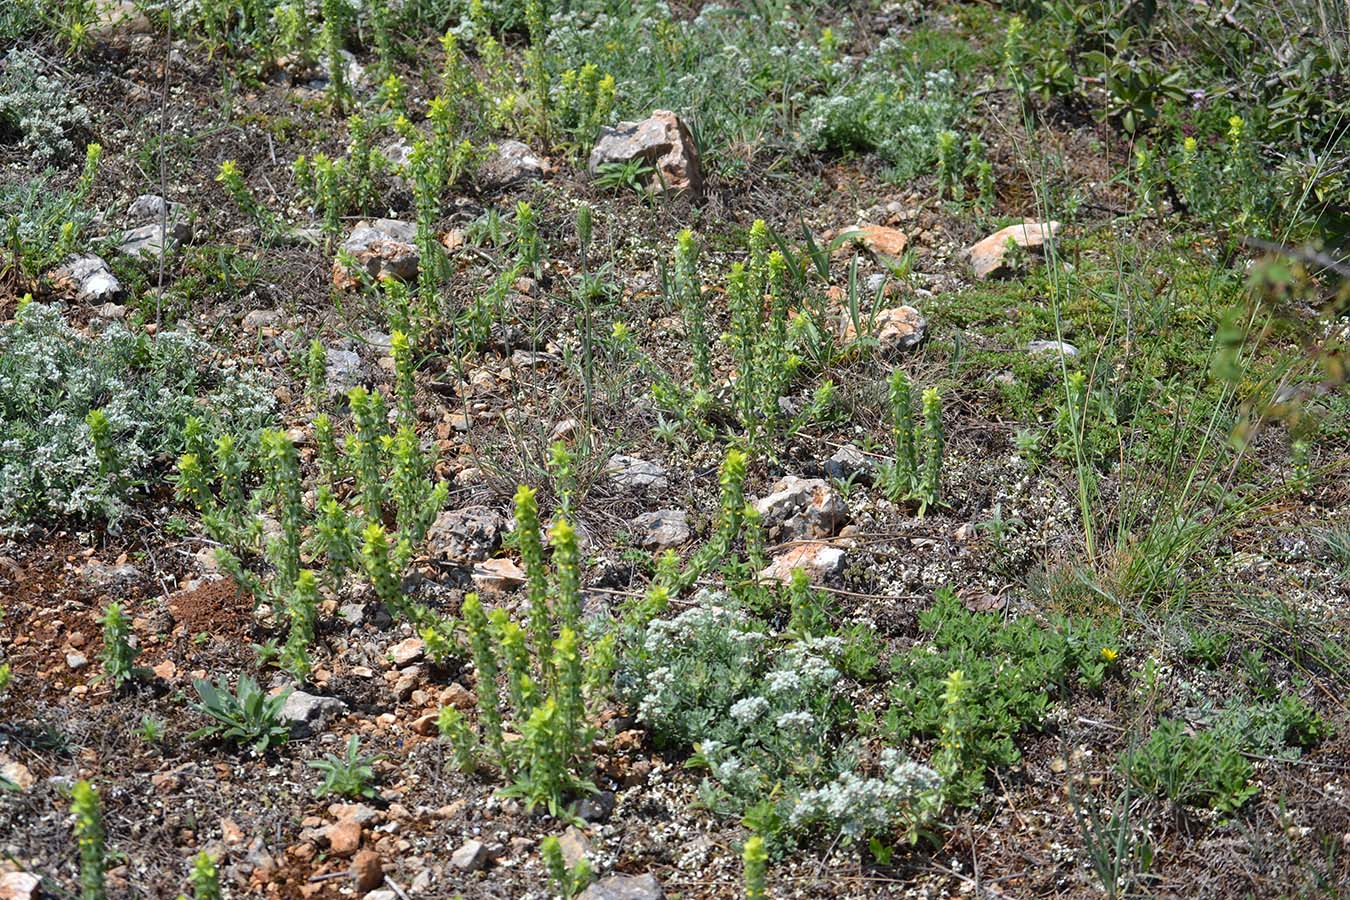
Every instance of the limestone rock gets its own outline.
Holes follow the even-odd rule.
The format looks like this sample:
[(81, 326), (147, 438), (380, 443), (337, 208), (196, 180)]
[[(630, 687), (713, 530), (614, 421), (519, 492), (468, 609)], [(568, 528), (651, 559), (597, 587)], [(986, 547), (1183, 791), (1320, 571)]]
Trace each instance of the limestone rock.
[(649, 490), (664, 491), (668, 485), (665, 470), (660, 465), (635, 457), (616, 453), (608, 461), (605, 472), (617, 486), (637, 492)]
[(1071, 359), (1079, 356), (1079, 349), (1067, 342), (1052, 340), (1035, 340), (1027, 343), (1026, 351), (1033, 356), (1050, 355), (1060, 355)]
[(1061, 230), (1061, 223), (1053, 221), (1041, 223), (1026, 218), (1023, 224), (1008, 226), (983, 239), (968, 249), (967, 254), (976, 275), (980, 279), (1003, 276), (1011, 273), (1011, 268), (1007, 263), (1009, 241), (1028, 250), (1038, 250)]
[(777, 541), (827, 538), (834, 536), (847, 521), (849, 514), (847, 506), (834, 489), (823, 479), (808, 479), (789, 474), (775, 483), (770, 494), (755, 501), (754, 505), (770, 538)]
[[(923, 340), (926, 334), (927, 319), (914, 307), (905, 305), (899, 307), (882, 310), (877, 314), (875, 321), (879, 349), (884, 353), (894, 353), (910, 350), (918, 346)], [(843, 315), (845, 343), (850, 343), (858, 337), (852, 318), (846, 311)]]
[(106, 302), (122, 292), (122, 285), (102, 258), (92, 254), (71, 256), (49, 276), (58, 287), (74, 291), (77, 300), (87, 302)]
[(495, 187), (504, 187), (545, 177), (549, 172), (551, 167), (546, 159), (534, 153), (529, 146), (518, 140), (506, 140), (497, 144), (496, 151), (482, 166), (480, 173), (486, 184)]
[(326, 363), (325, 376), (330, 396), (343, 396), (352, 388), (361, 384), (363, 379), (362, 361), (359, 355), (354, 351), (337, 348), (327, 348), (325, 352)]
[(830, 477), (845, 481), (851, 477), (862, 479), (870, 474), (873, 467), (871, 462), (855, 445), (847, 444), (838, 449), (824, 464), (825, 473)]
[(471, 872), (484, 868), (488, 860), (488, 852), (486, 847), (482, 842), (475, 840), (469, 840), (453, 853), (451, 857), (451, 865), (460, 871)]
[(583, 860), (588, 860), (593, 852), (591, 842), (581, 830), (574, 826), (569, 826), (558, 839), (560, 849), (564, 860), (569, 868), (574, 867)]
[(691, 534), (689, 526), (687, 513), (679, 509), (664, 509), (640, 515), (629, 522), (642, 549), (661, 551), (680, 546), (688, 542)]
[(384, 879), (383, 867), (381, 857), (374, 850), (360, 850), (353, 858), (352, 869), (352, 876), (358, 890), (365, 892), (378, 888)]
[(611, 875), (592, 884), (581, 894), (579, 900), (664, 900), (665, 895), (658, 880), (651, 873), (638, 876)]
[(674, 113), (666, 110), (656, 110), (647, 119), (637, 122), (621, 122), (618, 126), (602, 128), (599, 139), (589, 157), (588, 172), (595, 177), (602, 165), (613, 163), (624, 164), (640, 158), (654, 170), (647, 180), (645, 187), (651, 192), (686, 191), (696, 195), (702, 192), (703, 179), (698, 151), (687, 127)]
[(885, 258), (899, 258), (904, 252), (908, 243), (908, 236), (898, 229), (880, 225), (864, 225), (854, 230), (854, 237), (875, 255)]
[(486, 560), (474, 566), (472, 577), (479, 589), (488, 592), (503, 592), (523, 584), (526, 577), (524, 571), (510, 559), (501, 558)]
[[(414, 223), (389, 219), (376, 219), (358, 223), (340, 248), (347, 253), (373, 278), (391, 277), (406, 281), (416, 279), (418, 272), (419, 257), (416, 245), (416, 227)], [(343, 266), (340, 259), (334, 262), (333, 285), (342, 288), (355, 286), (359, 281)]]
[(803, 569), (813, 584), (831, 581), (842, 575), (845, 565), (845, 555), (843, 549), (821, 544), (801, 544), (774, 558), (766, 568), (760, 572), (761, 580), (788, 583), (794, 569)]
[(287, 698), (281, 710), (281, 719), (289, 724), (293, 737), (305, 737), (324, 727), (330, 721), (347, 710), (346, 704), (337, 698), (318, 696), (297, 690), (292, 692)]
[(506, 523), (504, 517), (496, 511), (485, 506), (471, 506), (456, 510), (448, 510), (440, 513), (427, 534), (428, 551), (435, 557), (464, 562), (479, 562), (487, 559), (501, 546), (501, 535)]
[[(137, 259), (156, 259), (166, 251), (171, 252), (185, 239), (190, 239), (191, 233), (190, 227), (170, 226), (167, 230), (168, 237), (165, 239), (166, 229), (156, 222), (129, 230), (123, 234), (123, 238), (117, 249), (120, 254)], [(186, 233), (187, 238), (181, 236)]]
[(7, 872), (0, 876), (0, 900), (34, 900), (38, 895), (38, 891), (41, 880), (39, 876), (25, 872)]

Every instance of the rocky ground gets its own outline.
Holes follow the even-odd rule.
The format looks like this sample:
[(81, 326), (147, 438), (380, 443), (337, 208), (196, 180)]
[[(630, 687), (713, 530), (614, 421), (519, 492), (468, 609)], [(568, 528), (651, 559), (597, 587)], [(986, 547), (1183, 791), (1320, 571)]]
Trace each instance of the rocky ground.
[[(969, 120), (983, 139), (993, 181), (989, 209), (940, 198), (932, 170), (897, 182), (872, 155), (801, 152), (786, 132), (700, 149), (697, 116), (652, 108), (603, 130), (584, 158), (499, 131), (474, 175), (447, 188), (434, 229), (448, 269), (437, 300), (442, 323), (417, 350), (415, 428), (449, 494), (404, 574), (407, 594), (453, 620), (470, 591), (523, 622), (530, 612), (511, 499), (520, 483), (537, 487), (546, 518), (567, 504), (580, 536), (585, 620), (606, 624), (646, 594), (664, 550), (689, 561), (716, 536), (720, 464), (741, 435), (735, 417), (671, 430), (644, 367), (595, 336), (626, 325), (642, 357), (689, 384), (688, 325), (664, 294), (678, 232), (698, 233), (713, 336), (729, 328), (725, 276), (759, 218), (802, 252), (808, 236), (819, 248), (829, 362), (807, 361), (781, 403), (801, 410), (827, 378), (837, 390), (833, 413), (776, 434), (753, 451), (743, 491), (764, 526), (758, 579), (783, 583), (800, 567), (830, 600), (838, 630), (863, 622), (878, 639), (882, 675), (853, 684), (848, 701), (870, 751), (894, 690), (886, 665), (930, 639), (918, 617), (948, 585), (968, 609), (1009, 620), (1079, 614), (1120, 628), (1100, 690), (1056, 690), (1042, 721), (1016, 735), (1020, 761), (990, 768), (977, 800), (945, 806), (916, 843), (886, 840), (887, 852), (825, 832), (771, 859), (769, 897), (1332, 897), (1350, 891), (1350, 724), (1344, 704), (1349, 569), (1331, 539), (1346, 534), (1350, 407), (1336, 387), (1308, 395), (1321, 424), (1301, 481), (1286, 421), (1266, 419), (1239, 455), (1188, 446), (1239, 501), (1186, 506), (1208, 529), (1177, 558), (1167, 590), (1131, 594), (1122, 572), (1144, 554), (1135, 525), (1166, 505), (1158, 486), (1201, 476), (1152, 450), (1167, 432), (1191, 434), (1182, 385), (1210, 371), (1207, 342), (1243, 294), (1239, 273), (1256, 254), (1226, 260), (1207, 233), (1170, 217), (1128, 214), (1138, 199), (1122, 177), (1134, 150), (1115, 128), (1066, 108), (1024, 125), (1016, 97), (983, 55), (968, 74)], [(286, 638), (282, 611), (255, 604), (223, 570), (197, 512), (173, 492), (175, 448), (164, 447), (118, 520), (68, 516), (21, 524), (0, 548), (0, 649), (13, 677), (0, 705), (0, 772), (16, 789), (0, 795), (0, 900), (71, 896), (80, 882), (68, 791), (81, 778), (99, 788), (109, 853), (110, 897), (177, 897), (199, 851), (217, 859), (225, 896), (393, 899), (557, 896), (539, 851), (547, 836), (598, 873), (586, 900), (741, 897), (746, 824), (700, 803), (705, 772), (688, 766), (693, 747), (659, 747), (639, 713), (615, 693), (597, 693), (589, 761), (597, 793), (575, 798), (567, 820), (503, 795), (496, 772), (460, 773), (437, 721), (446, 707), (477, 717), (480, 677), (466, 648), (440, 656), (359, 577), (324, 589), (304, 682), (264, 662), (259, 645)], [(327, 111), (322, 71), (271, 65), (249, 75), (240, 59), (164, 29), (128, 5), (82, 57), (66, 58), (48, 36), (27, 39), (38, 59), (77, 91), (103, 154), (82, 247), (32, 278), (13, 264), (0, 279), (0, 317), (13, 324), (26, 295), (60, 309), (78, 334), (191, 332), (208, 342), (204, 368), (256, 378), (309, 473), (319, 465), (306, 349), (322, 341), (322, 405), (341, 418), (353, 386), (395, 393), (392, 316), (362, 273), (416, 282), (425, 267), (408, 171), (392, 168), (377, 180), (378, 200), (328, 240), (290, 165), (298, 155), (345, 152), (347, 124)], [(1254, 791), (1239, 808), (1220, 810), (1131, 788), (1118, 763), (1168, 713), (1203, 731), (1202, 714), (1248, 693), (1258, 662), (1272, 691), (1304, 701), (1326, 725), (1324, 737), (1292, 756), (1247, 751)], [(886, 380), (898, 365), (920, 386), (941, 386), (944, 442), (940, 503), (888, 500), (880, 474), (893, 455)], [(1062, 374), (1081, 367), (1121, 386), (1112, 445), (1090, 501), (1105, 547), (1086, 547), (1079, 471), (1053, 448)], [(282, 716), (291, 740), (259, 754), (200, 736), (193, 681), (246, 675), (287, 696)], [(858, 56), (884, 38), (935, 34), (985, 55), (1003, 36), (963, 5), (932, 11), (862, 3), (816, 13), (848, 21)], [(1303, 308), (1254, 352), (1263, 364), (1323, 350), (1345, 327)], [(374, 770), (369, 797), (316, 796), (319, 761), (356, 735)], [(129, 614), (140, 674), (120, 691), (101, 679), (104, 609), (114, 600)], [(463, 353), (448, 323), (511, 271), (489, 339)], [(492, 234), (526, 201), (546, 250), (531, 271), (513, 271), (515, 245)], [(6, 143), (2, 179), (69, 191), (80, 177), (77, 163), (52, 172)], [(396, 66), (416, 102), (432, 95), (440, 50), (414, 40)], [(216, 174), (234, 159), (250, 196), (286, 225), (267, 235)], [(348, 68), (359, 103), (377, 107), (373, 52), (362, 46)], [(1125, 821), (1117, 875), (1101, 876), (1102, 823)], [(711, 570), (670, 604), (674, 616), (731, 579)], [(875, 309), (864, 335), (849, 315), (850, 279)], [(573, 476), (561, 481), (545, 461), (556, 440), (573, 450)], [(724, 392), (742, 375), (714, 336), (713, 363)], [(604, 163), (646, 163), (629, 186), (606, 186)], [(588, 313), (573, 287), (597, 268), (603, 285)], [(937, 740), (914, 737), (901, 749), (920, 762), (938, 755)], [(580, 204), (592, 209), (594, 236), (583, 247), (574, 225)], [(1196, 656), (1197, 635), (1226, 634), (1217, 655)], [(1070, 277), (1084, 285), (1063, 308), (1049, 300)], [(408, 142), (389, 133), (383, 155), (407, 160)], [(1029, 150), (1058, 168), (1034, 172)]]

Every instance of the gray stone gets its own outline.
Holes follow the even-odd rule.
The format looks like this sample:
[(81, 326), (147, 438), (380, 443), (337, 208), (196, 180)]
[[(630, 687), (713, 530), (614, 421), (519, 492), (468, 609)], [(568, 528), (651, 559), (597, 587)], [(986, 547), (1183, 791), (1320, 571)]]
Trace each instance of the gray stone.
[(651, 873), (638, 876), (612, 875), (591, 884), (580, 896), (580, 900), (664, 900), (665, 895), (658, 880)]
[(608, 821), (616, 805), (616, 794), (612, 791), (602, 791), (597, 794), (586, 796), (576, 804), (576, 814), (586, 821), (601, 823)]
[(453, 853), (451, 857), (451, 865), (455, 868), (465, 872), (473, 872), (485, 867), (488, 860), (488, 852), (486, 847), (482, 842), (475, 840), (469, 840)]
[(158, 195), (144, 194), (135, 198), (128, 210), (126, 219), (133, 226), (124, 235), (118, 249), (121, 254), (135, 258), (156, 258), (166, 251), (171, 252), (180, 244), (189, 242), (193, 235), (189, 211), (183, 204), (167, 201)]
[(456, 510), (449, 510), (441, 512), (427, 533), (427, 547), (432, 556), (454, 561), (479, 562), (489, 559), (501, 544), (501, 535), (507, 521), (500, 513), (486, 506), (471, 506)]
[(324, 728), (327, 723), (347, 710), (347, 705), (337, 698), (317, 696), (303, 691), (295, 690), (288, 695), (281, 711), (281, 717), (290, 727), (293, 737), (306, 737)]
[(188, 218), (187, 208), (182, 204), (174, 202), (167, 202), (157, 194), (141, 194), (134, 199), (127, 212), (127, 220), (133, 223), (141, 224), (159, 221), (165, 217), (171, 222), (185, 222)]
[(1028, 353), (1032, 355), (1062, 355), (1067, 358), (1076, 358), (1079, 354), (1079, 350), (1073, 345), (1067, 342), (1051, 340), (1035, 340), (1028, 343), (1026, 348)]
[(691, 535), (686, 511), (678, 509), (664, 509), (639, 515), (630, 523), (641, 546), (648, 550), (665, 550), (683, 545), (689, 541)]
[[(914, 307), (906, 305), (879, 311), (873, 321), (878, 348), (882, 352), (888, 354), (910, 350), (918, 346), (926, 336), (926, 318)], [(841, 313), (842, 330), (845, 343), (851, 343), (858, 339), (859, 335), (851, 315), (846, 310)]]
[(806, 479), (792, 474), (781, 479), (774, 485), (770, 494), (755, 501), (754, 505), (770, 538), (775, 541), (832, 538), (848, 520), (849, 514), (847, 506), (837, 492), (823, 479)]
[[(414, 223), (389, 219), (377, 219), (358, 223), (341, 247), (368, 275), (377, 280), (385, 276), (407, 281), (415, 279), (418, 273), (419, 257), (416, 245), (416, 227)], [(333, 282), (337, 287), (353, 287), (357, 281), (338, 259), (334, 264)]]
[(54, 283), (74, 291), (77, 299), (86, 302), (109, 301), (122, 292), (122, 287), (119, 281), (102, 258), (92, 254), (71, 256), (50, 275)]
[(512, 367), (526, 369), (546, 367), (558, 361), (558, 357), (554, 354), (545, 351), (515, 350), (511, 356)]
[(126, 231), (117, 249), (120, 254), (137, 259), (157, 258), (166, 251), (171, 252), (181, 243), (191, 239), (191, 228), (185, 223), (169, 226), (167, 241), (164, 236), (166, 231), (156, 222)]
[(330, 396), (344, 395), (352, 388), (361, 384), (363, 377), (362, 363), (358, 354), (353, 351), (334, 348), (327, 348), (326, 353), (326, 364), (325, 373)]
[(551, 169), (547, 160), (533, 152), (529, 146), (517, 140), (506, 140), (497, 144), (496, 151), (482, 166), (480, 173), (485, 183), (495, 187), (504, 187), (545, 177)]
[(703, 190), (703, 179), (698, 151), (687, 127), (674, 113), (666, 110), (656, 110), (647, 119), (637, 122), (622, 122), (615, 127), (602, 127), (599, 139), (588, 159), (588, 172), (594, 177), (604, 164), (624, 164), (640, 159), (654, 170), (644, 183), (648, 191), (688, 191), (697, 195)]
[(387, 652), (395, 667), (402, 668), (422, 660), (425, 656), (426, 649), (425, 644), (420, 638), (410, 637), (391, 646)]
[(32, 900), (37, 897), (41, 880), (39, 876), (29, 873), (16, 871), (0, 874), (0, 897), (4, 900)]
[(620, 454), (616, 454), (610, 458), (605, 470), (610, 479), (618, 486), (635, 491), (664, 491), (668, 485), (665, 470), (659, 465), (636, 457)]
[(241, 328), (248, 332), (256, 332), (264, 328), (271, 328), (278, 324), (284, 316), (279, 310), (269, 309), (256, 309), (248, 312), (241, 321)]
[(855, 445), (847, 444), (838, 449), (824, 464), (824, 470), (829, 477), (845, 481), (852, 477), (860, 480), (870, 475), (873, 468), (871, 461)]

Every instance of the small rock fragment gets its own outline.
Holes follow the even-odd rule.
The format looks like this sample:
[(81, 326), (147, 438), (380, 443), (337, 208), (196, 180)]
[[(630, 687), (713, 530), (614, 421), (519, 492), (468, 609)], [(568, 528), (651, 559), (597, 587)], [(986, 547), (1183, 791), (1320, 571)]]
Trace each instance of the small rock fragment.
[(347, 705), (337, 698), (317, 696), (298, 690), (289, 694), (281, 710), (281, 719), (289, 724), (293, 737), (306, 737), (321, 729), (332, 719), (346, 711)]
[(854, 444), (846, 444), (838, 449), (824, 464), (824, 470), (829, 477), (845, 481), (852, 477), (861, 480), (870, 474), (873, 467), (871, 462)]
[(545, 177), (550, 170), (548, 161), (533, 152), (529, 146), (518, 140), (506, 140), (497, 144), (496, 151), (483, 164), (479, 171), (484, 182), (490, 186), (500, 188)]
[(904, 254), (908, 241), (907, 235), (898, 229), (879, 225), (865, 225), (854, 230), (854, 237), (875, 255), (884, 258), (897, 258)]
[(348, 819), (336, 823), (327, 827), (324, 833), (329, 845), (330, 854), (340, 857), (352, 856), (360, 847), (362, 836), (362, 826), (354, 820)]
[(760, 572), (761, 580), (789, 583), (794, 569), (802, 568), (813, 583), (828, 582), (842, 575), (845, 565), (845, 554), (841, 548), (818, 544), (804, 544), (792, 548), (772, 560), (769, 566)]
[(393, 645), (389, 650), (389, 655), (396, 667), (401, 668), (408, 666), (424, 658), (426, 649), (425, 644), (420, 638), (410, 637)]
[(1026, 347), (1027, 352), (1032, 355), (1061, 355), (1067, 358), (1076, 358), (1079, 354), (1079, 350), (1073, 345), (1067, 342), (1052, 340), (1035, 340), (1029, 342)]
[(666, 550), (686, 544), (691, 536), (687, 513), (680, 509), (663, 509), (637, 516), (630, 523), (641, 547), (648, 550)]
[(369, 849), (364, 849), (355, 854), (352, 865), (352, 876), (358, 890), (363, 891), (370, 891), (378, 887), (384, 880), (382, 861), (378, 853)]
[(588, 860), (593, 850), (591, 842), (581, 830), (574, 826), (569, 826), (558, 839), (559, 848), (565, 861), (569, 867), (574, 867), (583, 860)]
[(325, 377), (330, 398), (343, 395), (363, 382), (362, 362), (359, 355), (354, 351), (337, 348), (328, 348), (325, 352)]
[[(386, 276), (408, 281), (415, 279), (418, 273), (419, 255), (415, 244), (417, 227), (411, 222), (387, 219), (359, 222), (341, 247), (375, 280)], [(340, 258), (334, 262), (333, 284), (341, 288), (355, 287), (358, 282), (342, 263)]]
[(756, 501), (754, 505), (770, 538), (777, 541), (833, 537), (849, 518), (848, 507), (830, 485), (822, 479), (811, 479), (788, 475), (776, 482), (770, 494)]
[(488, 852), (486, 847), (482, 842), (475, 840), (469, 840), (453, 853), (451, 857), (451, 865), (457, 869), (466, 872), (478, 871), (486, 866), (488, 858)]
[(510, 559), (499, 558), (486, 560), (475, 565), (471, 577), (481, 590), (491, 592), (504, 592), (525, 582), (525, 572)]
[(1008, 226), (983, 239), (968, 249), (967, 253), (977, 278), (984, 279), (1011, 274), (1011, 268), (1007, 265), (1008, 243), (1013, 243), (1029, 250), (1038, 250), (1052, 237), (1058, 233), (1061, 227), (1060, 223), (1053, 221), (1041, 223), (1026, 218), (1023, 224)]
[[(912, 349), (922, 342), (926, 334), (927, 319), (913, 306), (905, 305), (879, 311), (875, 318), (876, 334), (879, 350), (888, 354)], [(851, 344), (858, 336), (852, 317), (846, 312), (842, 315), (844, 341)]]
[(597, 175), (602, 165), (614, 163), (625, 164), (640, 159), (654, 170), (646, 179), (645, 187), (650, 192), (687, 191), (696, 195), (702, 192), (703, 179), (698, 151), (687, 127), (674, 113), (666, 110), (656, 110), (647, 119), (636, 122), (620, 122), (616, 127), (604, 127), (588, 161), (588, 172), (593, 176)]
[(501, 546), (501, 536), (507, 520), (499, 513), (485, 506), (471, 506), (456, 510), (448, 510), (441, 512), (427, 533), (427, 547), (433, 557), (462, 562), (479, 562), (487, 559)]
[(59, 268), (52, 271), (50, 277), (57, 286), (75, 292), (76, 299), (85, 302), (109, 301), (122, 292), (122, 286), (105, 261), (97, 255), (86, 254), (69, 257)]
[(608, 461), (605, 472), (616, 485), (635, 491), (664, 491), (668, 485), (665, 469), (659, 465), (633, 456), (615, 454)]
[(651, 873), (638, 876), (612, 875), (591, 884), (580, 896), (580, 900), (664, 900), (665, 896), (658, 880)]
[(41, 880), (38, 876), (25, 872), (7, 872), (0, 876), (0, 900), (34, 900), (38, 894), (38, 890)]

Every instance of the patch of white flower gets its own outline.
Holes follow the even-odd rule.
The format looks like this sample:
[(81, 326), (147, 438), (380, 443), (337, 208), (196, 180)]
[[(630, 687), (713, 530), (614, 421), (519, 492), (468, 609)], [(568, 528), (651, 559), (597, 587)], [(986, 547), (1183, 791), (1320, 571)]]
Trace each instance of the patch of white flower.
[(882, 751), (880, 759), (881, 777), (863, 776), (854, 771), (845, 772), (825, 787), (801, 792), (788, 820), (793, 827), (823, 826), (853, 840), (902, 828), (912, 830), (920, 826), (935, 814), (940, 804), (939, 795), (941, 779), (932, 768), (907, 760), (896, 750), (889, 748)]
[(768, 699), (757, 696), (750, 696), (737, 701), (730, 707), (730, 714), (733, 720), (743, 727), (754, 725), (768, 710), (770, 706)]

